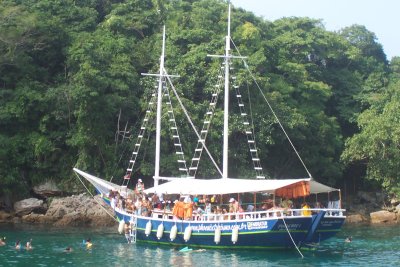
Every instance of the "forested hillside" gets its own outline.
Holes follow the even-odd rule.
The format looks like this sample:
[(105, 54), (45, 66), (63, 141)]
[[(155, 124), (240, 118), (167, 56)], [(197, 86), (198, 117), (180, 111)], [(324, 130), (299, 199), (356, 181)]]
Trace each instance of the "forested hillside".
[[(167, 25), (166, 68), (170, 74), (181, 75), (173, 81), (196, 126), (200, 128), (211, 97), (213, 79), (218, 73), (219, 61), (206, 55), (223, 53), (227, 14), (226, 0), (2, 0), (0, 7), (0, 194), (26, 194), (33, 185), (50, 179), (66, 185), (78, 182), (72, 171), (73, 166), (118, 183), (122, 179), (147, 105), (154, 86), (155, 78), (141, 76), (142, 72), (157, 73), (161, 46), (162, 25)], [(336, 32), (327, 31), (320, 20), (308, 18), (284, 18), (273, 22), (262, 19), (246, 11), (234, 8), (232, 20), (232, 37), (241, 54), (247, 56), (248, 65), (315, 179), (336, 186), (353, 190), (364, 187), (377, 189), (381, 186), (389, 192), (400, 194), (400, 58), (396, 57), (389, 62), (374, 34), (361, 25), (353, 25)], [(267, 176), (282, 178), (303, 177), (307, 175), (251, 78), (246, 73), (240, 61), (235, 61), (237, 82), (246, 98), (252, 100), (251, 109), (261, 161)], [(230, 177), (245, 175), (254, 176), (243, 129), (233, 127), (240, 124), (240, 114), (231, 117)], [(154, 170), (153, 153), (155, 144), (153, 127), (146, 138), (140, 159), (141, 164), (136, 166), (134, 175), (146, 178), (145, 184), (151, 185)], [(177, 106), (175, 112), (187, 161), (192, 156), (197, 141), (184, 117), (183, 111)], [(221, 163), (222, 98), (211, 128), (216, 131), (208, 136), (207, 145), (216, 160)], [(162, 143), (162, 175), (178, 174), (172, 141)], [(217, 177), (218, 173), (209, 159), (199, 166), (199, 177)], [(162, 132), (164, 141), (169, 139), (168, 127)]]

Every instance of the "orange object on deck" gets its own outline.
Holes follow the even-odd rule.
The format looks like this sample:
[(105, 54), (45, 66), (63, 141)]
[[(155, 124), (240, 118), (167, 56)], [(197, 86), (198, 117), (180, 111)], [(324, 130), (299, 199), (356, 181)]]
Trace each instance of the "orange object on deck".
[(275, 191), (275, 195), (281, 197), (291, 198), (295, 198), (304, 197), (310, 195), (310, 185), (308, 181), (301, 181), (296, 183), (280, 188)]
[(193, 209), (193, 203), (184, 203), (184, 218), (186, 219), (190, 219), (192, 217)]
[(183, 219), (185, 215), (184, 205), (186, 204), (180, 201), (179, 201), (177, 202), (176, 202), (173, 208), (173, 212), (172, 210), (173, 215), (181, 219)]

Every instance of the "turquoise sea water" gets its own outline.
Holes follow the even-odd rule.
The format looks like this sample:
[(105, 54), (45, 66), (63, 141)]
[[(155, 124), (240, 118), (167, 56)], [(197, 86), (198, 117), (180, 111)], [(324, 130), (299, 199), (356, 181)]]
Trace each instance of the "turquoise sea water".
[[(182, 252), (175, 248), (140, 244), (127, 244), (123, 235), (117, 234), (117, 227), (104, 229), (86, 229), (68, 228), (58, 229), (43, 227), (23, 225), (12, 226), (0, 224), (0, 236), (6, 236), (7, 245), (0, 248), (0, 266), (208, 266), (330, 266), (400, 266), (400, 226), (388, 226), (372, 227), (368, 226), (346, 227), (335, 237), (325, 242), (313, 250), (302, 251), (304, 257), (303, 260), (296, 250), (288, 251), (257, 251), (213, 250)], [(21, 240), (24, 245), (32, 237), (33, 250), (29, 251), (23, 249), (17, 252), (14, 248), (15, 240)], [(91, 238), (94, 246), (91, 250), (86, 250), (82, 245), (82, 239)], [(352, 236), (353, 241), (349, 243), (344, 242), (346, 236)], [(74, 250), (68, 254), (63, 250), (69, 246)]]

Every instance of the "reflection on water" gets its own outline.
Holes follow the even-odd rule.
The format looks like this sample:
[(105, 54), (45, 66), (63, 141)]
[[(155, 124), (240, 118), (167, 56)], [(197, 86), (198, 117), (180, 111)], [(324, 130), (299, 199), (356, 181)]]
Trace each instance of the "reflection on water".
[(231, 256), (231, 262), (230, 266), (237, 267), (238, 265), (238, 259), (236, 254), (232, 253)]
[(216, 267), (218, 267), (222, 266), (221, 261), (221, 255), (220, 251), (214, 251), (213, 256), (213, 261)]
[[(93, 266), (165, 266), (265, 266), (333, 266), (357, 266), (364, 265), (383, 266), (388, 264), (394, 266), (400, 266), (400, 253), (398, 249), (400, 242), (400, 232), (398, 226), (390, 227), (370, 227), (344, 228), (342, 233), (313, 250), (303, 250), (304, 260), (295, 250), (287, 251), (254, 251), (214, 250), (208, 249), (204, 251), (195, 250), (181, 253), (178, 249), (167, 246), (160, 247), (141, 244), (127, 244), (124, 236), (114, 233), (115, 229), (110, 232), (106, 229), (88, 229), (84, 230), (74, 229), (55, 229), (51, 230), (35, 227), (15, 227), (0, 225), (0, 236), (7, 236), (7, 245), (0, 248), (0, 266), (80, 266), (84, 265)], [(24, 244), (32, 237), (33, 251), (23, 250), (17, 252), (14, 248), (14, 242), (19, 239)], [(93, 242), (93, 249), (87, 250), (82, 244), (82, 240), (90, 237)], [(353, 236), (353, 241), (349, 243), (344, 242), (345, 237), (349, 235)], [(73, 247), (73, 252), (65, 254), (64, 249), (69, 246)]]

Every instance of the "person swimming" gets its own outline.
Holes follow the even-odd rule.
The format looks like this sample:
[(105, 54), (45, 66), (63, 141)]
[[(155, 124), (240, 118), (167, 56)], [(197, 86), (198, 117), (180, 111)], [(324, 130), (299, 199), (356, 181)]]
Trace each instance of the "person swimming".
[(73, 251), (74, 250), (70, 247), (68, 247), (63, 251), (67, 253), (68, 253)]
[(352, 242), (352, 236), (348, 236), (345, 240), (345, 242), (350, 243), (348, 242)]
[(93, 244), (92, 243), (90, 238), (88, 239), (87, 239), (85, 243), (86, 249), (91, 249)]
[(26, 245), (26, 250), (32, 250), (32, 239), (29, 239), (31, 240), (27, 242)]
[(15, 248), (16, 250), (20, 250), (21, 248), (20, 240), (17, 240), (15, 244)]
[(6, 244), (5, 239), (6, 241), (6, 237), (2, 237), (1, 239), (0, 237), (0, 246), (5, 246)]

